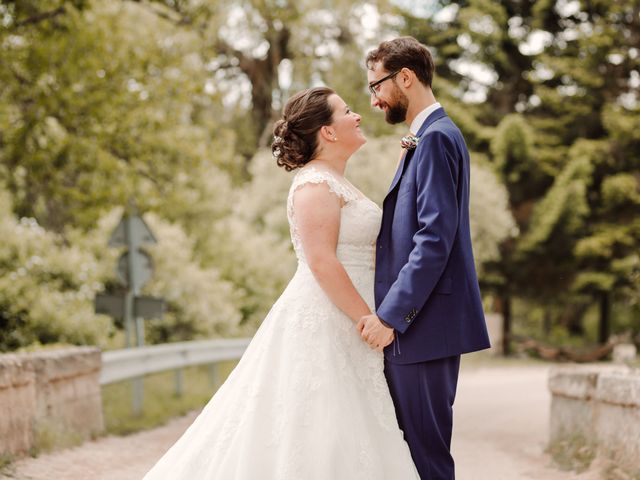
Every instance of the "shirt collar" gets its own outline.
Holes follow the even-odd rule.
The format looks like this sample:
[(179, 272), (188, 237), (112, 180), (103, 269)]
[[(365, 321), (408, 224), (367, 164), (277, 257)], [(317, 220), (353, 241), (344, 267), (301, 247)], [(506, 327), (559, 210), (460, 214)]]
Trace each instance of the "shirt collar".
[(429, 106), (416, 115), (416, 116), (412, 122), (410, 127), (410, 131), (412, 135), (416, 135), (420, 128), (427, 119), (433, 112), (439, 108), (441, 108), (441, 104), (439, 102), (435, 102), (435, 103)]

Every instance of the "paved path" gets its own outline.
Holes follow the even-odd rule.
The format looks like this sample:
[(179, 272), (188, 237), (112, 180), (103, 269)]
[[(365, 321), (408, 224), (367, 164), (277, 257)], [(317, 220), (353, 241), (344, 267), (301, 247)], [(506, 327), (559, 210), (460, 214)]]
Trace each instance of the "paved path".
[[(558, 470), (551, 465), (551, 460), (544, 452), (548, 431), (549, 405), (550, 400), (546, 385), (548, 367), (538, 365), (528, 366), (507, 366), (467, 367), (463, 365), (455, 409), (455, 428), (453, 449), (457, 464), (457, 480), (599, 480), (599, 476), (592, 472), (579, 475)], [(16, 462), (9, 476), (0, 476), (2, 479), (37, 480), (139, 480), (144, 474), (195, 418), (195, 412), (185, 417), (177, 419), (160, 428), (124, 437), (106, 437), (72, 449)]]
[(550, 397), (546, 384), (549, 367), (537, 365), (463, 369), (459, 383), (456, 403), (454, 407), (454, 434), (452, 448), (457, 464), (457, 480), (599, 480), (600, 476), (595, 472), (586, 472), (580, 475), (559, 470), (552, 465), (550, 456), (544, 453), (548, 439), (549, 425)]

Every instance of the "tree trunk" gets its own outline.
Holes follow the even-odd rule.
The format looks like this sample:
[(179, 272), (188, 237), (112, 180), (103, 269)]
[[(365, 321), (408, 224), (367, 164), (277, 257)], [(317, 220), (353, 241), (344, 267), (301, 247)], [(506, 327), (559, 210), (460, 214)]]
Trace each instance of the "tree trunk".
[(590, 305), (588, 302), (576, 302), (578, 301), (566, 304), (559, 318), (559, 324), (564, 326), (572, 337), (582, 337), (585, 335), (585, 331), (583, 323), (583, 318)]
[(503, 320), (502, 337), (502, 350), (503, 356), (508, 356), (511, 354), (510, 343), (512, 331), (511, 298), (509, 294), (502, 294), (501, 299)]
[(217, 50), (231, 58), (236, 58), (240, 69), (247, 77), (251, 84), (252, 109), (251, 114), (251, 125), (246, 127), (253, 130), (251, 137), (253, 144), (246, 148), (248, 154), (247, 163), (258, 148), (268, 146), (271, 138), (271, 124), (274, 114), (272, 107), (274, 89), (278, 87), (278, 67), (283, 59), (293, 58), (289, 48), (290, 30), (286, 27), (276, 27), (272, 22), (268, 22), (268, 29), (264, 37), (269, 44), (269, 49), (266, 58), (256, 58), (234, 48), (223, 40), (219, 38), (216, 46)]
[(610, 336), (610, 299), (611, 297), (610, 292), (602, 292), (600, 295), (600, 318), (599, 325), (598, 342), (601, 344), (605, 344)]

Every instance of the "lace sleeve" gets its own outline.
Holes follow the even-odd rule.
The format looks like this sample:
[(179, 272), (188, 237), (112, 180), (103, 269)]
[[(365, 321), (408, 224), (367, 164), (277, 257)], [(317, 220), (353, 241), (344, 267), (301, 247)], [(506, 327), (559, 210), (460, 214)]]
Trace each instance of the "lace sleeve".
[(319, 184), (320, 183), (326, 183), (330, 191), (344, 201), (345, 204), (357, 198), (357, 194), (351, 190), (348, 186), (341, 182), (334, 176), (330, 172), (317, 169), (313, 167), (307, 167), (297, 173), (292, 182), (287, 201), (287, 212), (290, 223), (293, 219), (293, 198), (296, 190), (309, 183)]
[(306, 167), (297, 173), (292, 182), (287, 201), (287, 215), (290, 227), (290, 231), (292, 242), (298, 258), (304, 258), (304, 254), (301, 245), (301, 241), (296, 228), (294, 217), (294, 204), (293, 200), (295, 192), (304, 185), (311, 183), (315, 184), (326, 183), (330, 191), (344, 201), (344, 205), (353, 200), (357, 199), (357, 194), (329, 172), (312, 167)]

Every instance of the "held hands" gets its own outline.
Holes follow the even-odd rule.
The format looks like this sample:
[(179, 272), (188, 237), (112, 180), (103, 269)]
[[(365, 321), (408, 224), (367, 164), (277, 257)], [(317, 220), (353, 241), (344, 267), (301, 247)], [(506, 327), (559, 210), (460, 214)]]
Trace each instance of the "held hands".
[(363, 339), (373, 350), (381, 351), (394, 340), (394, 329), (383, 325), (377, 315), (373, 314), (362, 316), (357, 324), (357, 328)]

